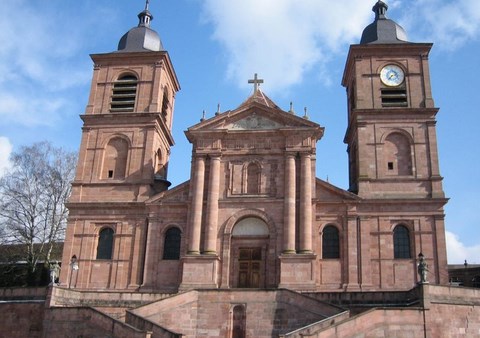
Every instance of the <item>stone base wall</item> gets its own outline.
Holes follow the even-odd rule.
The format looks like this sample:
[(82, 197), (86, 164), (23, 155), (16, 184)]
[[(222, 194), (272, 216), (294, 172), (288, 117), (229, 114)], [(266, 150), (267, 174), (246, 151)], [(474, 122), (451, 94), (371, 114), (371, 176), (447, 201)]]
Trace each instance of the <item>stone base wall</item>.
[[(431, 285), (421, 285), (410, 293), (403, 293), (408, 298), (417, 295), (419, 300), (415, 307), (389, 308), (374, 308), (330, 327), (313, 332), (309, 330), (299, 330), (294, 334), (284, 336), (289, 338), (300, 337), (324, 338), (335, 337), (350, 337), (355, 336), (360, 332), (368, 337), (411, 337), (415, 338), (432, 337), (448, 338), (453, 337), (480, 337), (480, 289), (473, 289), (458, 287), (450, 287)], [(402, 293), (380, 293), (381, 297), (374, 293), (362, 295), (358, 293), (353, 294), (344, 294), (336, 298), (350, 299), (354, 301), (350, 304), (355, 307), (360, 304), (365, 307), (372, 301), (368, 300), (373, 296), (372, 300), (381, 301), (390, 299), (397, 303), (401, 301)], [(321, 293), (317, 298), (325, 298)], [(385, 301), (382, 305), (388, 305)]]
[(151, 338), (151, 332), (139, 330), (129, 325), (115, 319), (95, 309), (83, 307), (84, 308), (54, 308), (46, 309), (43, 324), (43, 335), (40, 337), (58, 338), (71, 337), (81, 337), (102, 338), (106, 337), (125, 338)]
[(45, 303), (43, 301), (35, 302), (25, 302), (14, 301), (7, 303), (0, 303), (0, 337), (4, 337), (21, 338), (21, 337), (38, 338), (44, 337), (43, 332), (43, 321), (45, 313), (44, 312)]
[[(401, 337), (424, 338), (423, 313), (421, 309), (415, 308), (409, 309), (373, 309), (345, 321), (332, 327), (327, 328), (318, 332), (307, 335), (287, 335), (284, 337), (293, 338), (299, 337), (322, 338), (353, 337), (361, 333), (366, 337)], [(433, 336), (437, 338), (442, 336)]]
[(245, 330), (247, 337), (265, 338), (274, 337), (281, 333), (289, 332), (343, 312), (343, 309), (324, 303), (307, 296), (287, 290), (265, 290), (261, 291), (233, 290), (201, 290), (189, 292), (150, 304), (128, 312), (126, 322), (138, 327), (143, 318), (148, 318), (149, 322), (174, 332), (178, 332), (187, 337), (198, 337), (213, 338), (228, 337), (232, 334), (233, 316), (233, 309), (237, 306), (241, 306), (245, 312)]
[(423, 294), (427, 327), (431, 337), (480, 337), (480, 289), (474, 289), (459, 287), (453, 287), (426, 285), (423, 288)]
[(22, 288), (19, 287), (15, 288), (0, 288), (0, 300), (6, 301), (7, 300), (45, 300), (47, 292), (47, 287), (32, 287)]
[(133, 308), (171, 296), (171, 294), (157, 293), (126, 292), (98, 291), (94, 291), (78, 290), (57, 287), (52, 288), (48, 298), (49, 306), (55, 307), (84, 306), (100, 308), (116, 307)]
[[(183, 337), (226, 337), (231, 333), (234, 308), (241, 306), (245, 312), (245, 331), (248, 337), (259, 337), (266, 338), (279, 336), (291, 338), (302, 337), (349, 337), (359, 335), (378, 337), (480, 337), (480, 289), (426, 285), (419, 286), (410, 292), (385, 293), (365, 292), (329, 294), (317, 293), (301, 294), (287, 290), (200, 290), (174, 295), (120, 292), (95, 292), (64, 289), (57, 287), (46, 289), (0, 289), (0, 337), (75, 337), (79, 336), (92, 337), (172, 338)], [(319, 300), (333, 302), (363, 311), (353, 317), (341, 309), (327, 304)]]

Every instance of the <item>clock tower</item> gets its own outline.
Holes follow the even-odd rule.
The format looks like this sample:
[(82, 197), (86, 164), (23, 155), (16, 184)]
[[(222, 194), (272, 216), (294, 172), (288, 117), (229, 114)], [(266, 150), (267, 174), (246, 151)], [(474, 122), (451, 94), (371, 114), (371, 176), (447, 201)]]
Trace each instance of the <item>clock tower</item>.
[(349, 190), (366, 199), (398, 199), (412, 198), (427, 199), (444, 198), (438, 160), (436, 130), (436, 115), (438, 110), (434, 105), (431, 90), (428, 58), (432, 43), (409, 43), (404, 29), (386, 16), (387, 6), (384, 2), (378, 1), (373, 8), (375, 19), (363, 32), (360, 44), (351, 46), (346, 64), (342, 85), (346, 88), (348, 99), (348, 127), (344, 141), (348, 145), (349, 167)]

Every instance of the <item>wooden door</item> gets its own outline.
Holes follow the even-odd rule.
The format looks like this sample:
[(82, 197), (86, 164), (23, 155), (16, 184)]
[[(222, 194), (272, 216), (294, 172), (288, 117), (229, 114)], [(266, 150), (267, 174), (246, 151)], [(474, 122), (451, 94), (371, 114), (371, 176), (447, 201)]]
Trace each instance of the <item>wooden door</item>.
[(239, 257), (239, 271), (238, 288), (260, 288), (261, 266), (261, 248), (240, 248)]

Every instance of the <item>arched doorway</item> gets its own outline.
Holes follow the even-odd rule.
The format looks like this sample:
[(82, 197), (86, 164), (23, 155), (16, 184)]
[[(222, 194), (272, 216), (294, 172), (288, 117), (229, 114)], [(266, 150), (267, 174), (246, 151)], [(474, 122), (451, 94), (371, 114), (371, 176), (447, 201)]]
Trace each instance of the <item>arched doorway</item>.
[(237, 222), (233, 228), (231, 242), (231, 274), (230, 276), (231, 286), (235, 288), (265, 288), (267, 276), (267, 261), (269, 238), (269, 227), (262, 219), (255, 217), (246, 217)]
[(230, 337), (233, 338), (245, 338), (246, 336), (246, 315), (245, 306), (243, 305), (235, 305), (232, 311), (231, 316), (232, 325), (231, 326), (231, 333)]

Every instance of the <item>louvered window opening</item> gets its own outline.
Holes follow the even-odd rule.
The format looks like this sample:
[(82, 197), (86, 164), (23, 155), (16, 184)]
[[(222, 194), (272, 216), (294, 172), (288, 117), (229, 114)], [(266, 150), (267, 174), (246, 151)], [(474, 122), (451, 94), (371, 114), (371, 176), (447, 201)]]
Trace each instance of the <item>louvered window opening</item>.
[(136, 77), (132, 76), (126, 76), (121, 78), (114, 84), (110, 112), (134, 112), (137, 88), (137, 81)]
[(395, 89), (391, 88), (382, 88), (381, 91), (382, 107), (407, 107), (408, 105), (406, 89), (396, 88)]

